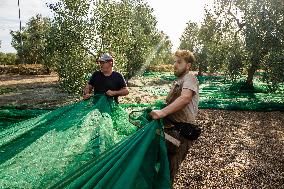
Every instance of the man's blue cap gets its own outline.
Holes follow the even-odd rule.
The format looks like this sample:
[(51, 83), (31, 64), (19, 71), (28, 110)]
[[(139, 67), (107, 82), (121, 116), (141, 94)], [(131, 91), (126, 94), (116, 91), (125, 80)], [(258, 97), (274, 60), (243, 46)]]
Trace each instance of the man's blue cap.
[(113, 59), (113, 58), (109, 53), (105, 53), (101, 55), (101, 56), (98, 60), (98, 62), (106, 62), (114, 60)]

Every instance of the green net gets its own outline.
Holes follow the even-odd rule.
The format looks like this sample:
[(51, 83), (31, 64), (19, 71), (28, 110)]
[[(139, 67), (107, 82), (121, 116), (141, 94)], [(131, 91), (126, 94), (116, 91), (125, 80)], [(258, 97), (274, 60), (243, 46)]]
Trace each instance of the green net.
[(198, 79), (200, 83), (200, 102), (199, 107), (204, 109), (211, 108), (217, 109), (238, 110), (268, 111), (284, 111), (284, 85), (280, 86), (278, 91), (271, 93), (268, 89), (267, 85), (258, 79), (254, 79), (254, 91), (249, 91), (241, 90), (241, 85), (244, 83), (242, 78), (234, 83), (223, 76), (199, 76)]
[[(279, 89), (273, 93), (269, 91), (268, 85), (260, 80), (262, 78), (254, 78), (254, 90), (241, 90), (243, 84), (245, 79), (244, 77), (238, 79), (237, 81), (233, 82), (224, 76), (220, 75), (221, 76), (197, 76), (199, 83), (200, 88), (199, 92), (200, 94), (200, 98), (199, 109), (214, 109), (237, 110), (269, 111), (284, 111), (284, 84), (279, 84)], [(153, 82), (149, 82), (150, 84), (146, 86), (141, 87), (140, 90), (141, 91), (149, 93), (155, 96), (165, 96), (168, 94), (171, 84), (176, 78), (172, 73), (168, 72), (144, 72), (144, 78), (149, 79), (156, 82), (153, 83), (156, 85), (152, 85)], [(151, 106), (151, 104), (143, 104), (142, 106)], [(128, 106), (138, 107), (138, 106), (129, 104)]]
[(0, 108), (0, 130), (7, 126), (8, 125), (29, 119), (37, 116), (48, 111), (49, 110), (43, 109), (23, 109), (23, 106), (22, 108), (8, 107), (4, 107)]
[[(243, 79), (241, 79), (234, 83), (223, 76), (198, 76), (200, 87), (200, 98), (199, 109), (215, 109), (238, 110), (268, 111), (284, 111), (284, 84), (280, 84), (278, 90), (272, 93), (268, 89), (267, 84), (262, 82), (259, 78), (254, 79), (254, 91), (240, 91)], [(147, 95), (157, 97), (161, 97), (165, 98), (169, 91), (171, 84), (176, 78), (172, 73), (166, 72), (145, 72), (142, 80), (149, 80), (149, 83), (145, 83), (145, 86), (141, 87), (136, 87), (142, 92), (146, 92)], [(32, 109), (22, 110), (10, 107), (2, 107), (0, 110), (0, 130), (8, 125), (31, 118), (46, 112), (46, 110)], [(140, 110), (148, 107), (152, 107), (154, 105), (149, 103), (141, 104), (135, 104), (123, 104), (122, 106), (127, 110)]]
[[(132, 188), (151, 188), (155, 185), (168, 186), (168, 175), (163, 134), (160, 123), (150, 120), (147, 116), (151, 108), (160, 109), (163, 105), (164, 101), (158, 101), (154, 104), (123, 104), (119, 106), (111, 99), (104, 96), (95, 96), (92, 100), (84, 101), (65, 106), (52, 111), (39, 109), (23, 110), (10, 107), (0, 107), (0, 188), (23, 188), (74, 187), (120, 188), (122, 186)], [(199, 108), (207, 108), (237, 110), (284, 111), (284, 85), (280, 85), (279, 90), (273, 93), (268, 92), (266, 84), (257, 79), (254, 80), (254, 91), (240, 91), (240, 83), (233, 83), (222, 76), (202, 76), (198, 78), (200, 85), (200, 101)], [(176, 78), (170, 73), (148, 73), (145, 78), (156, 79), (153, 83), (140, 88), (150, 94), (157, 96), (166, 96), (172, 81)], [(128, 180), (126, 185), (123, 179)]]
[(141, 115), (131, 119), (139, 122), (141, 129), (129, 122), (129, 115), (110, 98), (103, 95), (99, 95), (90, 100), (76, 103), (62, 107), (52, 111), (47, 112), (30, 119), (4, 127), (0, 131), (0, 188), (127, 188), (170, 188), (169, 170), (163, 133), (162, 124), (157, 121), (152, 121), (148, 119), (143, 111)]

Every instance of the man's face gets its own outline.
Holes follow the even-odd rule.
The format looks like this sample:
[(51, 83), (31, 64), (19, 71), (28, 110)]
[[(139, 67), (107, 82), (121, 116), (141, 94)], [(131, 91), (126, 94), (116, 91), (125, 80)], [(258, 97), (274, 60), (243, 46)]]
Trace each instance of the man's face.
[(106, 62), (102, 61), (99, 61), (98, 64), (100, 65), (100, 69), (102, 72), (109, 71), (107, 70), (111, 69), (112, 65), (112, 62), (110, 61), (104, 61)]
[(175, 57), (174, 68), (174, 75), (178, 77), (182, 76), (189, 68), (189, 64), (183, 59), (178, 57)]

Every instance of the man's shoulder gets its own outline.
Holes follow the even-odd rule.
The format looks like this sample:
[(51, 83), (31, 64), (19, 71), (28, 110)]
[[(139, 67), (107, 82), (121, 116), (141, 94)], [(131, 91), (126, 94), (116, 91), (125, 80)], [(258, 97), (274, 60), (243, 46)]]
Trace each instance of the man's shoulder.
[(192, 73), (190, 72), (186, 74), (184, 78), (196, 78), (196, 76)]
[(116, 71), (113, 71), (113, 76), (116, 77), (123, 77), (122, 74)]
[(183, 81), (193, 82), (194, 83), (198, 83), (197, 77), (193, 74), (189, 72), (190, 73), (188, 73), (183, 77)]
[(100, 77), (100, 72), (99, 71), (95, 71), (95, 73), (94, 71), (90, 78), (88, 83), (91, 85), (95, 85), (94, 84)]
[(92, 78), (100, 78), (104, 75), (100, 72), (102, 71), (95, 71), (94, 73), (93, 71)]
[(93, 75), (100, 75), (102, 73), (99, 71), (95, 71), (94, 70)]

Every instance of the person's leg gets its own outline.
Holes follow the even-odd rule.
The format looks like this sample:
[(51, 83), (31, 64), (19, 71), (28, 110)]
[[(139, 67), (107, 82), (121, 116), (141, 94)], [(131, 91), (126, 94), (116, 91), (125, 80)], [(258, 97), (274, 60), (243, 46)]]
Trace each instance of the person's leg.
[[(170, 142), (171, 141), (166, 140), (167, 151), (168, 159), (169, 163), (170, 173), (171, 182), (173, 183), (174, 177), (178, 168), (176, 162), (177, 162), (176, 157), (177, 159), (176, 153), (177, 155), (178, 149), (179, 147)], [(165, 129), (165, 133), (166, 133), (172, 137), (178, 140), (179, 140), (179, 136), (178, 132), (172, 129)]]
[(173, 182), (173, 181), (178, 171), (180, 165), (185, 158), (187, 154), (188, 150), (191, 145), (192, 141), (190, 141), (181, 136), (178, 131), (172, 128), (170, 129), (165, 129), (165, 133), (166, 133), (172, 137), (180, 141), (180, 145), (178, 146), (177, 146), (169, 141), (166, 141), (168, 158), (169, 162), (170, 174), (172, 184)]

